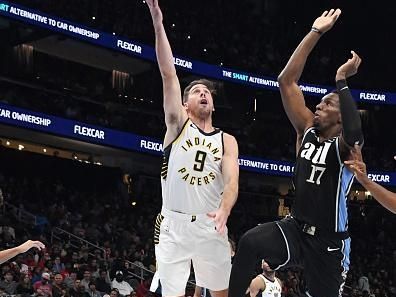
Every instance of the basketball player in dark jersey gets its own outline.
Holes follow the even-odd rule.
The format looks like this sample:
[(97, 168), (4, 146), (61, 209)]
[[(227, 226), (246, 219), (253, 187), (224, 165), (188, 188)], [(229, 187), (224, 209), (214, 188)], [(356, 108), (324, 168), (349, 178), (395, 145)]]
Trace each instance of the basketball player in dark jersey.
[(379, 203), (390, 211), (396, 214), (396, 194), (390, 191), (378, 184), (372, 180), (367, 176), (366, 166), (363, 161), (360, 147), (357, 145), (355, 145), (354, 149), (351, 150), (352, 159), (344, 162), (348, 167), (354, 174), (356, 178), (359, 182), (365, 189), (371, 193), (371, 194)]
[(346, 79), (356, 73), (361, 61), (357, 54), (352, 51), (352, 58), (337, 69), (336, 80), (337, 90), (324, 96), (313, 114), (306, 106), (303, 94), (297, 83), (301, 75), (307, 58), (322, 35), (334, 25), (341, 11), (333, 9), (325, 12), (315, 20), (311, 29), (296, 49), (278, 79), (282, 99), (285, 110), (297, 133), (296, 151), (297, 155), (294, 180), (296, 195), (291, 216), (280, 221), (260, 225), (250, 230), (241, 238), (232, 269), (229, 290), (229, 297), (238, 297), (243, 296), (249, 284), (249, 279), (257, 262), (264, 257), (273, 270), (299, 265), (303, 265), (307, 286), (306, 296), (331, 297), (341, 296), (349, 264), (350, 239), (347, 230), (348, 226), (346, 198), (354, 177), (342, 162), (349, 157), (349, 152), (356, 142), (360, 146), (363, 142), (360, 119), (355, 103), (347, 86)]

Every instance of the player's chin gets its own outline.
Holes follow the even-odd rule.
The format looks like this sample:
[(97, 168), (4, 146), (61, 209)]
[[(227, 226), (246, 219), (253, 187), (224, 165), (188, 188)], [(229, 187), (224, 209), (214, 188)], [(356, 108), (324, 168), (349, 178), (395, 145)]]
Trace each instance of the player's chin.
[(318, 129), (320, 130), (320, 125), (321, 127), (320, 122), (318, 118), (314, 118), (313, 122), (313, 126)]
[(201, 108), (199, 111), (200, 116), (203, 117), (207, 117), (211, 115), (211, 110), (208, 108)]

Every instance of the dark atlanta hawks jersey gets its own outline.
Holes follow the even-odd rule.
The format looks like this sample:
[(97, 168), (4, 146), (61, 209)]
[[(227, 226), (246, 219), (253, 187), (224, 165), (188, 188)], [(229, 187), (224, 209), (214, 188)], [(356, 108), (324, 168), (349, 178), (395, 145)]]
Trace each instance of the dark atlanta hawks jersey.
[(217, 129), (210, 133), (206, 133), (198, 128), (191, 120), (187, 120), (179, 136), (169, 145), (164, 150), (164, 156), (161, 175), (163, 207), (169, 210), (190, 214), (203, 214), (218, 209), (221, 199), (224, 186), (221, 168), (221, 164), (223, 155), (223, 132)]
[(346, 231), (348, 227), (347, 206), (347, 196), (353, 181), (353, 175), (344, 165), (340, 157), (339, 142), (339, 137), (335, 137), (322, 142), (320, 142), (315, 128), (309, 128), (304, 135), (301, 147), (298, 153), (294, 177), (294, 184), (296, 192), (296, 197), (292, 209), (292, 215), (296, 218), (307, 223), (320, 228), (328, 232), (341, 232)]

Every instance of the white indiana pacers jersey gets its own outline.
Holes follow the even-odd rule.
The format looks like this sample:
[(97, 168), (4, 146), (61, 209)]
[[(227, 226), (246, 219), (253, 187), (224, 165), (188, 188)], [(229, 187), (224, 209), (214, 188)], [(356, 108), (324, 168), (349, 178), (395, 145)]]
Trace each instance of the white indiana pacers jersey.
[(281, 297), (281, 296), (282, 289), (279, 281), (275, 276), (275, 280), (273, 281), (270, 280), (263, 275), (261, 274), (258, 276), (261, 277), (265, 284), (265, 289), (262, 293), (262, 297)]
[(189, 214), (203, 214), (218, 209), (221, 199), (224, 187), (223, 179), (221, 169), (221, 164), (224, 150), (223, 145), (223, 132), (217, 129), (209, 134), (199, 129), (189, 118), (184, 125), (178, 137), (169, 145), (164, 150), (164, 156), (161, 174), (162, 192), (163, 207), (169, 210)]

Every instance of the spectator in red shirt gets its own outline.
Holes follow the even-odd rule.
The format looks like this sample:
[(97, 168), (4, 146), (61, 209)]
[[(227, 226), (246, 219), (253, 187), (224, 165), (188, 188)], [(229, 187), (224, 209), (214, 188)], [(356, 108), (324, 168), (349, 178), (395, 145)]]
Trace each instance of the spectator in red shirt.
[(35, 292), (38, 295), (46, 297), (52, 297), (52, 287), (50, 283), (49, 284), (50, 278), (50, 274), (46, 272), (44, 272), (43, 274), (42, 272), (42, 277), (41, 281), (38, 281), (34, 283), (33, 287)]

